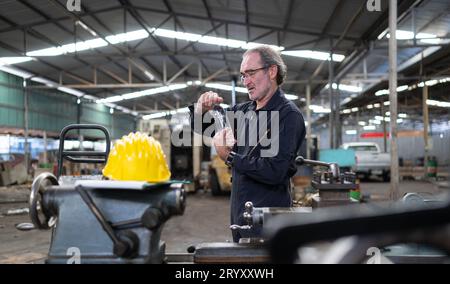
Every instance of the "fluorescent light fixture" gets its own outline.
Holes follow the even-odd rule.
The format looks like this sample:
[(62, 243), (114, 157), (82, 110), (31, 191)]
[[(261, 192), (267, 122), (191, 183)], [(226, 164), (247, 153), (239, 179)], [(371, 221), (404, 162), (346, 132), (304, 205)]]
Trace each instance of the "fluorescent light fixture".
[[(409, 31), (401, 30), (397, 30), (396, 33), (396, 39), (399, 40), (407, 40), (414, 39), (414, 33)], [(437, 38), (437, 36), (433, 34), (425, 33), (420, 33), (416, 34), (416, 39), (432, 39)], [(390, 38), (390, 34), (388, 32), (386, 35), (386, 38)], [(383, 37), (379, 38), (380, 39)]]
[(159, 28), (157, 30), (153, 29), (153, 34), (159, 36), (164, 37), (177, 39), (189, 41), (198, 41), (202, 36), (198, 34), (189, 33), (181, 32), (170, 30)]
[(89, 95), (87, 95), (83, 96), (84, 99), (93, 100), (95, 101), (97, 98), (97, 97)]
[(364, 126), (363, 129), (366, 130), (376, 130), (376, 126), (374, 125), (366, 125), (368, 126)]
[[(300, 57), (309, 59), (322, 60), (329, 60), (330, 58), (330, 54), (326, 52), (317, 51), (309, 50), (291, 50), (289, 51), (282, 51), (281, 54), (289, 56)], [(333, 58), (332, 56), (333, 61), (337, 62), (341, 62), (345, 59), (344, 55), (337, 54), (333, 54)]]
[(65, 93), (73, 95), (79, 97), (81, 97), (85, 95), (84, 93), (75, 89), (64, 87), (59, 87), (56, 89), (62, 92), (66, 92)]
[(385, 35), (386, 37), (387, 32), (388, 34), (388, 29), (386, 29), (376, 38), (379, 40), (381, 40)]
[(342, 112), (342, 113), (347, 114), (351, 113), (351, 109), (344, 109)]
[(143, 120), (147, 120), (159, 118), (164, 117), (170, 114), (167, 112), (159, 112), (157, 113), (151, 114), (143, 116), (142, 118)]
[(5, 65), (11, 65), (26, 62), (33, 60), (34, 59), (30, 57), (26, 57), (25, 56), (21, 57), (0, 57), (0, 66)]
[(400, 118), (407, 118), (407, 114), (405, 113), (399, 113), (398, 116)]
[(108, 36), (105, 38), (109, 43), (114, 44), (115, 44), (132, 41), (149, 37), (149, 33), (146, 30), (143, 29), (134, 31), (131, 32), (123, 33), (115, 35)]
[(356, 135), (357, 134), (357, 130), (347, 130), (344, 132), (348, 135)]
[(147, 120), (159, 118), (169, 116), (167, 115), (172, 115), (180, 113), (185, 113), (189, 112), (189, 109), (186, 107), (182, 108), (181, 108), (169, 111), (160, 112), (147, 115), (143, 116), (142, 118), (143, 120)]
[(426, 104), (432, 106), (443, 107), (450, 108), (450, 102), (446, 102), (434, 100), (427, 99), (426, 103), (428, 103)]
[(434, 80), (436, 79), (432, 80), (425, 81), (425, 85), (429, 86), (433, 86), (437, 84), (438, 84), (438, 80)]
[(443, 44), (448, 43), (448, 40), (444, 40), (437, 38), (431, 38), (427, 39), (420, 39), (421, 44), (422, 43), (434, 45), (432, 44)]
[[(358, 93), (362, 91), (362, 88), (357, 86), (347, 85), (343, 84), (339, 84), (339, 86), (336, 83), (333, 83), (332, 85), (333, 89), (336, 89), (337, 91), (338, 87), (339, 87), (339, 90), (350, 92), (353, 92)], [(328, 84), (324, 87), (327, 89), (329, 88), (329, 84)]]
[(198, 41), (202, 43), (216, 45), (224, 46), (232, 48), (242, 48), (247, 45), (247, 42), (238, 40), (227, 39), (225, 38), (206, 36), (202, 36)]
[(381, 90), (380, 90), (376, 92), (375, 91), (375, 96), (389, 95), (389, 90), (385, 89)]
[(386, 101), (382, 104), (386, 106), (389, 105), (390, 105), (390, 101)]
[(123, 99), (121, 95), (116, 95), (118, 96), (109, 97), (105, 99), (96, 100), (96, 103), (99, 104), (106, 102), (110, 102), (110, 103), (122, 101)]
[(373, 107), (372, 103), (371, 105), (370, 103), (368, 106), (367, 104), (367, 109), (372, 109)]
[(398, 86), (396, 90), (398, 91), (396, 92), (402, 92), (408, 90), (408, 85), (400, 85), (402, 86)]
[(96, 103), (110, 103), (125, 100), (133, 99), (145, 96), (172, 91), (185, 88), (189, 85), (185, 84), (174, 84), (172, 85), (159, 87), (131, 93), (127, 93), (122, 95), (115, 96), (102, 99), (96, 101)]
[(346, 98), (342, 101), (343, 106), (344, 105), (351, 101), (353, 99), (350, 97), (348, 97)]
[(152, 74), (148, 71), (144, 71), (144, 73), (150, 80), (154, 80), (155, 78), (153, 74)]
[(11, 66), (4, 66), (0, 65), (0, 70), (5, 72), (22, 78), (27, 79), (33, 76), (33, 74)]
[(61, 47), (52, 47), (50, 48), (42, 49), (34, 51), (28, 52), (25, 54), (28, 56), (57, 56), (63, 54)]
[(359, 120), (358, 125), (362, 126), (365, 126), (367, 123), (364, 121), (360, 121)]
[(377, 103), (373, 104), (374, 108), (379, 108), (381, 106), (380, 103)]
[(355, 107), (350, 110), (353, 112), (357, 112), (359, 110), (358, 107)]
[[(215, 45), (224, 46), (232, 48), (236, 48), (249, 49), (262, 44), (259, 43), (243, 41), (219, 37), (207, 36), (208, 35), (202, 36), (201, 34), (187, 33), (159, 28), (157, 29), (152, 29), (153, 35), (164, 37), (171, 38), (193, 42), (197, 42), (207, 44)], [(278, 50), (282, 50), (285, 48), (278, 46), (272, 45), (270, 46)]]
[(97, 33), (83, 22), (79, 20), (74, 23), (80, 26), (87, 31), (93, 36), (96, 37), (98, 36)]
[(32, 77), (31, 80), (32, 81), (40, 83), (45, 85), (49, 87), (54, 87), (58, 84), (50, 80), (40, 77)]
[(68, 44), (61, 46), (48, 48), (29, 52), (27, 52), (27, 56), (56, 56), (64, 54), (77, 52), (95, 48), (107, 46), (109, 44), (101, 38), (96, 39), (88, 40), (86, 41)]
[(315, 113), (331, 113), (331, 109), (327, 108), (322, 107), (324, 106), (314, 105), (310, 105), (309, 108)]

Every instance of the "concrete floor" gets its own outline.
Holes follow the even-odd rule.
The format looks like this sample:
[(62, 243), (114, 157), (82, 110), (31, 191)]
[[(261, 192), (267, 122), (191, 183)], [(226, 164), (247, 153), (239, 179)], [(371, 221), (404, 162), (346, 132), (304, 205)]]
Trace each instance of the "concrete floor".
[[(166, 253), (184, 253), (189, 246), (204, 242), (225, 242), (231, 240), (231, 234), (229, 228), (229, 196), (212, 197), (209, 192), (199, 191), (195, 193), (188, 194), (186, 209), (184, 215), (171, 218), (164, 227), (161, 239), (166, 241)], [(15, 228), (16, 224), (30, 221), (27, 214), (9, 216), (5, 216), (6, 212), (11, 209), (26, 208), (29, 190), (9, 188), (10, 189), (0, 188), (0, 263), (43, 263), (49, 247), (51, 231), (20, 231)], [(402, 194), (408, 192), (419, 192), (434, 195), (440, 193), (444, 190), (430, 183), (419, 181), (402, 181), (399, 186)], [(378, 199), (383, 199), (388, 195), (389, 183), (377, 182), (365, 182), (361, 184), (362, 194), (370, 194)], [(5, 203), (6, 200), (12, 200), (16, 203)]]

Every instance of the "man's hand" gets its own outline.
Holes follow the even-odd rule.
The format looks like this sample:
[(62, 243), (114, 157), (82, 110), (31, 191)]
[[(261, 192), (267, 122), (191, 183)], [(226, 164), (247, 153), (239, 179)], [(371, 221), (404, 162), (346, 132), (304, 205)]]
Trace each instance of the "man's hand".
[(223, 98), (218, 95), (218, 94), (214, 92), (209, 91), (204, 93), (203, 93), (198, 100), (195, 106), (195, 113), (198, 114), (202, 114), (212, 109), (215, 104), (219, 104), (223, 102)]
[(216, 133), (213, 139), (213, 144), (219, 157), (224, 161), (225, 161), (228, 155), (236, 142), (233, 135), (233, 131), (229, 128), (227, 127)]

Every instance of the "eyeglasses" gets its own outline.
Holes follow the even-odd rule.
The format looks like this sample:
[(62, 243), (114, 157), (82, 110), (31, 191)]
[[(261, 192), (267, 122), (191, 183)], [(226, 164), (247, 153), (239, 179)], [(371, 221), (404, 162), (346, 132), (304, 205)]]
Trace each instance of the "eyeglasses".
[(270, 66), (262, 66), (264, 67), (253, 69), (247, 70), (243, 72), (239, 73), (241, 74), (240, 78), (242, 82), (247, 78), (252, 77), (260, 70), (266, 69)]

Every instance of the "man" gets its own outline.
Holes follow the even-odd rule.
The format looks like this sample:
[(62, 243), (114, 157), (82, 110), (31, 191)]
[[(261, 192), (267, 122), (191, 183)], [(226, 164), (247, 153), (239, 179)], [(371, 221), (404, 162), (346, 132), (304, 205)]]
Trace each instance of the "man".
[[(231, 218), (231, 224), (246, 225), (243, 216), (244, 206), (247, 201), (251, 201), (255, 207), (289, 207), (293, 204), (290, 189), (290, 178), (296, 173), (295, 158), (305, 136), (305, 126), (303, 118), (299, 110), (294, 103), (285, 98), (280, 86), (286, 77), (287, 69), (279, 53), (270, 47), (263, 45), (249, 50), (244, 53), (240, 69), (242, 83), (247, 88), (250, 101), (232, 106), (231, 111), (235, 113), (239, 112), (244, 115), (239, 116), (235, 127), (222, 129), (216, 133), (213, 139), (213, 143), (219, 157), (227, 163), (232, 169)], [(202, 94), (195, 105), (190, 107), (191, 113), (191, 121), (194, 131), (201, 132), (194, 128), (194, 120), (199, 119), (216, 105), (223, 102), (223, 98), (213, 92), (207, 92)], [(260, 237), (261, 231), (254, 228), (250, 230), (233, 230), (233, 241), (238, 242), (240, 238)], [(271, 149), (267, 150), (267, 144), (263, 145), (262, 141), (268, 140), (270, 135)], [(209, 126), (204, 123), (202, 128)]]

